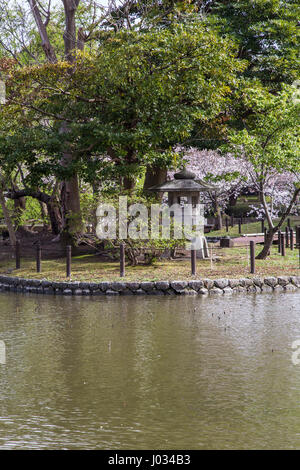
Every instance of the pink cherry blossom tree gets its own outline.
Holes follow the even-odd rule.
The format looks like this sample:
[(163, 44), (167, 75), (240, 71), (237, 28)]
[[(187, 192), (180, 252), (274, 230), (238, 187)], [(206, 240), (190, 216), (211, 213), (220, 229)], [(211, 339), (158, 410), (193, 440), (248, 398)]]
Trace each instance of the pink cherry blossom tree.
[[(243, 191), (252, 187), (252, 182), (249, 178), (248, 162), (245, 160), (239, 160), (230, 154), (222, 155), (220, 152), (211, 150), (199, 150), (195, 148), (191, 148), (185, 149), (179, 146), (176, 151), (181, 153), (185, 167), (195, 173), (197, 179), (209, 184), (215, 188), (203, 193), (204, 202), (206, 206), (212, 209), (217, 219), (217, 229), (222, 229), (222, 212), (228, 205), (232, 199), (236, 199)], [(168, 176), (172, 177), (175, 172), (170, 172)]]
[[(270, 168), (265, 177), (263, 185), (264, 202), (262, 202), (261, 192), (262, 184), (260, 175), (257, 171), (257, 168), (243, 155), (238, 158), (230, 153), (226, 154), (222, 154), (218, 151), (206, 150), (199, 150), (195, 148), (189, 148), (177, 147), (175, 151), (181, 154), (185, 167), (195, 173), (197, 179), (213, 185), (215, 189), (203, 193), (204, 202), (208, 208), (213, 210), (217, 218), (217, 223), (218, 229), (222, 229), (222, 210), (226, 209), (232, 199), (236, 199), (246, 190), (250, 191), (260, 196), (260, 203), (250, 205), (249, 217), (254, 214), (260, 219), (272, 220), (280, 215), (288, 209), (292, 198), (295, 192), (295, 186), (299, 182), (299, 177), (298, 173)], [(298, 214), (299, 210), (296, 199), (289, 212), (291, 214)], [(174, 171), (168, 173), (169, 178), (173, 177)]]

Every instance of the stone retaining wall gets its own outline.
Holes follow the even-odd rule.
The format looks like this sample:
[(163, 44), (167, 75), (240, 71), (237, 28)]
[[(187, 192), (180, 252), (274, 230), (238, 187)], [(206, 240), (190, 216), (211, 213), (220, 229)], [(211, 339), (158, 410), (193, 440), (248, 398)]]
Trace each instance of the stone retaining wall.
[(209, 295), (218, 295), (238, 293), (246, 293), (293, 291), (300, 287), (300, 276), (290, 276), (259, 278), (225, 279), (224, 278), (215, 280), (207, 279), (184, 281), (129, 282), (101, 282), (97, 283), (77, 282), (53, 282), (44, 280), (28, 279), (6, 276), (1, 275), (0, 278), (0, 290), (5, 291), (38, 293), (43, 294), (80, 295)]

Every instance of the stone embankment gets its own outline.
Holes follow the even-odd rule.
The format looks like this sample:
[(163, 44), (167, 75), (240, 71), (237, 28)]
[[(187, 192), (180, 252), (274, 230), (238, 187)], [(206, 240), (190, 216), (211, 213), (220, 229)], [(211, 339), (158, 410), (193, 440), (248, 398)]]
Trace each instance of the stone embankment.
[(224, 278), (215, 280), (207, 279), (184, 281), (120, 282), (110, 282), (108, 281), (96, 283), (82, 282), (55, 282), (44, 280), (28, 279), (6, 276), (1, 275), (0, 278), (0, 290), (5, 291), (42, 294), (69, 295), (219, 295), (239, 293), (249, 293), (272, 292), (294, 291), (300, 288), (300, 276), (287, 276), (259, 278), (225, 279)]

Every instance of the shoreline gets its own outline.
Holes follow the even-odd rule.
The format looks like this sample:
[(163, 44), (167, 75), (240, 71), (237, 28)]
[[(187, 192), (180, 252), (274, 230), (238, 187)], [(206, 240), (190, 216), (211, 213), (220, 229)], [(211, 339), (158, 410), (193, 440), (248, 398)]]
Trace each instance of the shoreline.
[(89, 282), (62, 282), (23, 278), (0, 275), (0, 291), (7, 291), (24, 293), (28, 293), (77, 296), (118, 295), (222, 295), (240, 293), (250, 293), (273, 292), (295, 291), (300, 288), (300, 276), (256, 277), (252, 278), (230, 279), (223, 278), (217, 279), (202, 279), (186, 281), (182, 280), (166, 281), (145, 281), (141, 282), (127, 281), (105, 281), (97, 283)]

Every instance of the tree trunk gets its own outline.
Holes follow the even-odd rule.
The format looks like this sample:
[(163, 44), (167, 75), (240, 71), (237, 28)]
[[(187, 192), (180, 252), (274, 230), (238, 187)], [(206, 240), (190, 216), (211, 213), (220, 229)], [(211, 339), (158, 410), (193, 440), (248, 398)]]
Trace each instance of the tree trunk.
[[(76, 26), (75, 17), (76, 11), (81, 0), (62, 0), (64, 5), (65, 15), (65, 31), (63, 36), (65, 48), (65, 54), (66, 58), (69, 63), (73, 63), (75, 59), (74, 55), (74, 51), (77, 47), (76, 32)], [(78, 43), (81, 45), (81, 49), (83, 49), (82, 44)]]
[(144, 184), (144, 190), (146, 190), (153, 186), (164, 183), (166, 181), (167, 177), (167, 170), (168, 169), (155, 166), (153, 167), (147, 167), (146, 172)]
[(275, 228), (272, 228), (268, 230), (265, 242), (262, 250), (256, 257), (256, 259), (266, 259), (269, 254), (273, 243), (274, 236), (276, 232), (274, 229)]
[(64, 241), (73, 245), (76, 234), (79, 234), (83, 232), (83, 226), (80, 207), (80, 197), (78, 179), (77, 174), (68, 180), (63, 182), (61, 186), (61, 192), (60, 197), (61, 201), (62, 221), (63, 230), (64, 236)]
[(53, 234), (57, 235), (61, 233), (63, 228), (62, 222), (62, 218), (60, 208), (60, 206), (55, 198), (50, 196), (49, 195), (38, 190), (24, 189), (26, 190), (14, 190), (6, 192), (6, 196), (14, 200), (27, 196), (29, 196), (36, 199), (40, 202), (46, 204)]
[[(14, 212), (14, 224), (17, 231), (21, 236), (23, 235), (27, 235), (32, 233), (32, 231), (25, 226), (22, 225), (21, 220), (23, 212), (26, 210), (26, 198), (24, 197), (20, 197), (22, 198), (14, 199), (15, 214)], [(18, 190), (17, 186), (16, 188), (15, 186), (16, 190)]]
[(26, 201), (25, 196), (14, 201), (14, 204), (16, 211), (20, 211), (22, 213), (25, 209), (26, 211)]
[(50, 63), (56, 63), (57, 60), (55, 52), (50, 42), (46, 26), (43, 21), (39, 7), (39, 6), (36, 1), (37, 0), (28, 0), (38, 29), (41, 40), (42, 45), (45, 55)]
[(124, 178), (123, 176), (123, 189), (125, 190), (129, 190), (131, 193), (134, 190), (136, 182), (134, 179), (125, 176)]
[[(63, 242), (73, 245), (75, 235), (83, 233), (83, 225), (80, 207), (80, 197), (78, 175), (74, 174), (70, 179), (64, 181), (61, 186), (61, 204), (63, 228)], [(66, 60), (70, 63), (74, 63), (75, 59), (74, 52), (77, 46), (76, 33), (76, 27), (75, 16), (80, 0), (63, 0), (65, 15), (65, 31), (63, 36), (64, 40)], [(62, 165), (67, 167), (71, 164), (74, 157), (70, 152), (66, 151), (63, 156)], [(63, 123), (61, 127), (61, 133), (68, 133), (68, 128), (66, 123)], [(82, 40), (78, 42), (82, 51), (83, 49), (83, 43)]]
[(223, 227), (222, 214), (221, 210), (219, 206), (217, 206), (217, 230), (222, 230)]
[(3, 192), (3, 188), (1, 183), (0, 185), (0, 202), (2, 209), (5, 221), (9, 234), (10, 242), (11, 246), (15, 246), (16, 244), (16, 237), (15, 232), (11, 218), (8, 210), (6, 205), (5, 198)]
[[(76, 234), (80, 234), (83, 233), (83, 223), (81, 213), (79, 184), (78, 180), (78, 176), (79, 175), (75, 174), (67, 180), (66, 180), (61, 183), (60, 198), (63, 231), (67, 234), (67, 238), (69, 239), (71, 244), (73, 244), (72, 240)], [(63, 158), (62, 165), (66, 166), (70, 165), (73, 158), (71, 154), (66, 153)]]
[[(69, 180), (63, 182), (61, 189), (61, 197), (63, 220), (63, 228), (66, 234), (69, 230), (68, 238), (72, 240), (79, 226), (79, 232), (83, 231), (80, 210), (80, 198), (78, 180), (77, 175), (73, 175)], [(66, 60), (70, 63), (74, 63), (75, 59), (74, 49), (78, 46), (83, 50), (83, 33), (81, 30), (78, 44), (76, 38), (76, 27), (75, 16), (80, 0), (62, 0), (65, 12), (65, 30), (63, 36), (65, 48), (65, 54)], [(43, 48), (46, 56), (49, 62), (53, 63), (57, 61), (56, 55), (49, 38), (46, 27), (42, 20), (40, 3), (35, 0), (28, 0), (41, 38)], [(72, 162), (72, 156), (67, 151), (62, 158), (62, 164), (66, 166)], [(52, 226), (56, 232), (57, 218), (52, 212), (50, 218)], [(63, 133), (68, 132), (66, 124), (62, 124), (61, 129)], [(77, 219), (75, 223), (73, 219)]]
[[(155, 186), (161, 184), (165, 182), (167, 178), (167, 170), (168, 169), (155, 166), (153, 167), (147, 167), (146, 172), (143, 190), (146, 191), (153, 186)], [(155, 193), (156, 199), (161, 202), (163, 195), (163, 193)]]
[(229, 205), (232, 206), (236, 206), (238, 197), (235, 195), (231, 195), (229, 198)]
[(216, 221), (215, 228), (216, 230), (220, 230), (223, 228), (222, 215), (222, 214), (218, 199), (218, 195), (214, 192), (213, 191), (209, 191), (209, 196), (213, 207), (214, 213), (215, 218), (216, 216)]
[(216, 230), (222, 230), (223, 226), (221, 209), (219, 205), (218, 199), (219, 198), (215, 195), (213, 199), (214, 211), (215, 211), (216, 219)]
[(47, 204), (47, 208), (48, 214), (50, 221), (51, 226), (51, 230), (54, 235), (59, 235), (62, 231), (62, 219), (61, 215), (60, 210), (57, 203), (50, 200)]
[[(264, 192), (261, 191), (262, 202), (263, 202), (267, 218), (269, 225), (269, 229), (263, 249), (257, 256), (256, 259), (266, 259), (272, 246), (273, 240), (275, 234), (282, 226), (287, 217), (289, 216), (294, 205), (300, 193), (300, 189), (298, 186), (295, 190), (292, 198), (289, 205), (286, 210), (281, 217), (279, 221), (274, 228), (271, 217), (267, 209)], [(278, 242), (280, 243), (280, 239)]]
[(44, 203), (40, 201), (39, 202), (41, 212), (41, 216), (43, 221), (43, 229), (47, 231), (49, 228), (49, 224), (47, 222), (48, 214), (47, 205)]
[[(15, 225), (18, 229), (21, 225), (21, 221), (22, 215), (24, 211), (26, 208), (26, 200), (24, 196), (23, 198), (15, 199), (14, 202), (14, 206), (15, 210), (14, 217)], [(22, 228), (26, 230), (24, 227)]]

